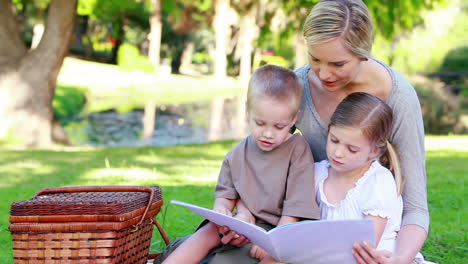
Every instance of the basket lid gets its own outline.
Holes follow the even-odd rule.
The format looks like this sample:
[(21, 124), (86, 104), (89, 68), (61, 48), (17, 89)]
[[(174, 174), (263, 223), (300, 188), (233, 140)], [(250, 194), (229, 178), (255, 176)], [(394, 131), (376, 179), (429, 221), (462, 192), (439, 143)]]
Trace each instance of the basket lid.
[(53, 215), (57, 216), (62, 215), (117, 215), (126, 214), (142, 208), (150, 207), (156, 203), (162, 203), (162, 197), (160, 186), (149, 187), (153, 193), (152, 205), (148, 205), (150, 196), (148, 192), (148, 187), (130, 186), (84, 186), (80, 187), (66, 187), (45, 189), (37, 193), (35, 197), (28, 200), (12, 202), (10, 212), (11, 216), (42, 216)]

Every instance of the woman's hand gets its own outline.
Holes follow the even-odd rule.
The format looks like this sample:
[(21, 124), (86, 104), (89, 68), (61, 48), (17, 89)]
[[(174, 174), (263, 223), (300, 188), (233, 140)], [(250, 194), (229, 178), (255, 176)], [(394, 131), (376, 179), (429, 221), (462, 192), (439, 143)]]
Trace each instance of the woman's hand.
[(394, 254), (389, 251), (385, 250), (377, 250), (367, 242), (365, 240), (362, 244), (354, 243), (352, 252), (355, 259), (358, 264), (395, 264), (399, 263), (395, 257)]

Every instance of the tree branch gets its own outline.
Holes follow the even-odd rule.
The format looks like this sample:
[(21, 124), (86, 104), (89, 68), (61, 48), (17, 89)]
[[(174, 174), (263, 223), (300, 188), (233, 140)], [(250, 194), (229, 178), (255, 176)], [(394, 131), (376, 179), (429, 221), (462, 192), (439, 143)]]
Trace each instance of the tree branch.
[(13, 11), (13, 6), (10, 0), (0, 0), (0, 61), (0, 66), (6, 62), (19, 58), (25, 54), (27, 50), (23, 42), (20, 37), (19, 27), (16, 21), (16, 17)]
[[(61, 65), (64, 57), (68, 50), (75, 23), (77, 0), (52, 0), (49, 7), (48, 17), (44, 34), (37, 48), (30, 53), (28, 60), (30, 61), (40, 63), (45, 71), (49, 72), (54, 70)], [(37, 67), (36, 63), (33, 63), (32, 67)]]

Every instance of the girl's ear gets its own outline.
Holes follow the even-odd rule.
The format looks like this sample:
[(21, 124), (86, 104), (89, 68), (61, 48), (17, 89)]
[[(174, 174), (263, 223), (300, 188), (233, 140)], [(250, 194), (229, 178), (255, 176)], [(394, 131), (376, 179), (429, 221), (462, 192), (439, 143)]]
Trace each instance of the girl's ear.
[(375, 145), (372, 148), (372, 149), (369, 155), (369, 160), (375, 160), (379, 158), (382, 154), (382, 149)]

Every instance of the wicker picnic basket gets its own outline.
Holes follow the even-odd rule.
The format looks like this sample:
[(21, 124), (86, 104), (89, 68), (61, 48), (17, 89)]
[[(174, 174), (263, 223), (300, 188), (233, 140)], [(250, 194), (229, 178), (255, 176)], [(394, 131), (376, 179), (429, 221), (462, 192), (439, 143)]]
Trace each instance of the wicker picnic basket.
[(40, 191), (31, 199), (12, 203), (10, 214), (10, 231), (12, 235), (14, 260), (16, 264), (30, 263), (59, 264), (57, 263), (78, 264), (102, 264), (106, 263), (133, 264), (146, 263), (152, 236), (153, 226), (157, 226), (165, 242), (169, 243), (167, 236), (154, 218), (158, 214), (163, 203), (160, 187), (124, 186), (82, 186), (76, 187), (47, 188)]

